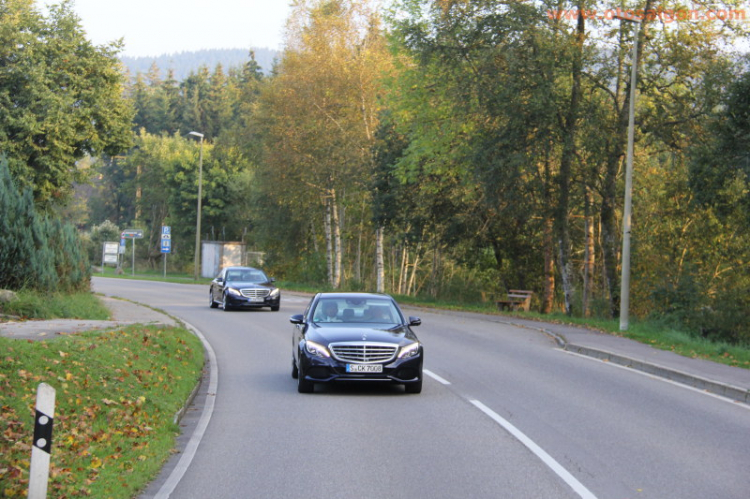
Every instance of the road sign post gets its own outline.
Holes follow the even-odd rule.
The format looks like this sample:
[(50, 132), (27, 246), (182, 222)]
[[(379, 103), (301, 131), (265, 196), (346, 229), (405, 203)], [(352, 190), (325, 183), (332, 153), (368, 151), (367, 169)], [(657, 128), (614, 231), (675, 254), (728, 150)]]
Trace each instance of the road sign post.
[(131, 272), (134, 277), (135, 271), (135, 240), (145, 237), (142, 229), (125, 229), (121, 234), (122, 239), (133, 239), (132, 254), (132, 267)]
[(162, 226), (161, 239), (161, 251), (164, 257), (164, 278), (166, 279), (167, 258), (167, 254), (171, 252), (171, 226)]

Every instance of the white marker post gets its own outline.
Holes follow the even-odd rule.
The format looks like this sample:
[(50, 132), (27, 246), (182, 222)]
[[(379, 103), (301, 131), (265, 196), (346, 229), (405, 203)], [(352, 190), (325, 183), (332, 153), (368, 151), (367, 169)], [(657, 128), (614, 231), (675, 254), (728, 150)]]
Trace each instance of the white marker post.
[(47, 495), (47, 490), (49, 474), (51, 445), (56, 393), (54, 388), (44, 382), (38, 385), (34, 431), (34, 438), (31, 457), (28, 499), (45, 499)]

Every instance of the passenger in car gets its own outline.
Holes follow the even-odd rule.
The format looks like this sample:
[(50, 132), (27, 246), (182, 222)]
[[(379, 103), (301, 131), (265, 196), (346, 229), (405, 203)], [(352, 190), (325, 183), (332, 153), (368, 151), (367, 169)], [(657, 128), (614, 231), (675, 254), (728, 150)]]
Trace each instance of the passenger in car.
[(366, 316), (367, 322), (380, 323), (388, 323), (392, 322), (392, 317), (391, 319), (390, 314), (385, 307), (377, 306), (371, 306), (366, 311)]

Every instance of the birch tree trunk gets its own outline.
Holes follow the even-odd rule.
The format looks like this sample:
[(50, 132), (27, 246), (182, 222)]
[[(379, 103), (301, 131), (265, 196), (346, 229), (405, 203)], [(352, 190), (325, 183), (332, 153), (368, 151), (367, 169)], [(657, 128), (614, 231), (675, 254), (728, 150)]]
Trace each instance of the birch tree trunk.
[(331, 219), (332, 215), (331, 211), (331, 203), (330, 199), (326, 199), (326, 210), (324, 220), (324, 228), (326, 244), (326, 257), (328, 280), (330, 285), (334, 288), (334, 276), (333, 253), (333, 245), (331, 225)]
[(584, 316), (589, 317), (591, 312), (590, 307), (590, 303), (592, 296), (595, 259), (594, 219), (592, 214), (593, 196), (592, 189), (587, 187), (585, 201), (585, 242), (583, 300), (582, 307)]
[(383, 247), (384, 231), (384, 227), (377, 227), (376, 232), (376, 291), (383, 294), (385, 290), (384, 284), (385, 280), (384, 269), (385, 268), (384, 261)]
[(341, 227), (338, 206), (336, 200), (336, 190), (331, 190), (331, 204), (332, 214), (331, 223), (333, 235), (334, 263), (333, 261), (333, 276), (332, 285), (333, 289), (339, 289), (341, 282), (342, 258)]
[(545, 221), (544, 228), (543, 248), (544, 254), (544, 293), (541, 313), (547, 314), (552, 312), (554, 304), (555, 280), (554, 256), (553, 221), (550, 217)]
[(364, 209), (363, 207), (358, 233), (357, 246), (354, 267), (354, 278), (358, 283), (362, 283), (362, 273), (361, 269), (362, 261), (362, 243), (364, 228)]
[(414, 286), (416, 275), (419, 265), (421, 259), (420, 257), (421, 245), (421, 241), (417, 247), (415, 255), (415, 259), (412, 265), (412, 271), (408, 281), (408, 286), (407, 284), (406, 292), (407, 296), (411, 296), (414, 290)]
[(440, 257), (440, 249), (436, 241), (434, 243), (433, 255), (430, 276), (430, 287), (429, 292), (431, 297), (435, 298), (437, 297), (438, 283), (438, 272)]
[(402, 252), (398, 282), (397, 294), (404, 294), (404, 290), (406, 281), (406, 275), (408, 263), (408, 253), (406, 243), (402, 247)]

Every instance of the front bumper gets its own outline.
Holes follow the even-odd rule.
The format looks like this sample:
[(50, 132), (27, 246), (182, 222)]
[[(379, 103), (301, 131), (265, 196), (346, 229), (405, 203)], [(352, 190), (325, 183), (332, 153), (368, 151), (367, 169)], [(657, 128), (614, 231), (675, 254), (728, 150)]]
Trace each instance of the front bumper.
[(300, 354), (300, 368), (306, 380), (317, 383), (325, 383), (337, 381), (388, 381), (402, 384), (415, 383), (421, 380), (423, 357), (422, 352), (413, 357), (402, 359), (396, 359), (388, 363), (383, 363), (383, 373), (349, 373), (346, 368), (347, 364), (332, 357), (326, 358), (311, 355), (304, 350)]
[(280, 303), (280, 295), (273, 297), (264, 297), (263, 301), (255, 301), (251, 298), (227, 293), (226, 301), (229, 306), (233, 308), (251, 308), (274, 307), (278, 307)]

